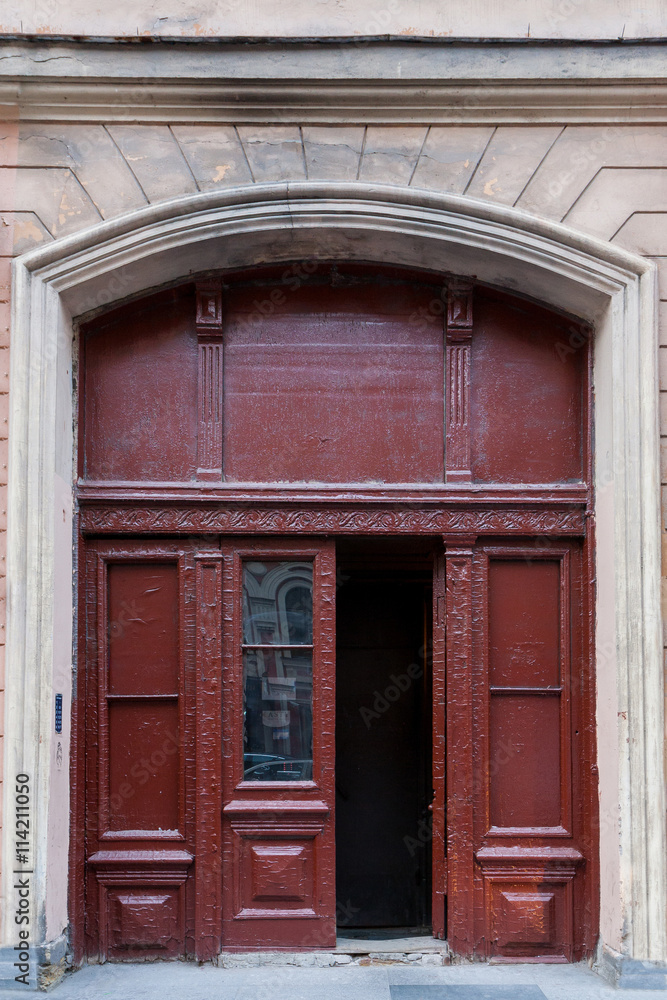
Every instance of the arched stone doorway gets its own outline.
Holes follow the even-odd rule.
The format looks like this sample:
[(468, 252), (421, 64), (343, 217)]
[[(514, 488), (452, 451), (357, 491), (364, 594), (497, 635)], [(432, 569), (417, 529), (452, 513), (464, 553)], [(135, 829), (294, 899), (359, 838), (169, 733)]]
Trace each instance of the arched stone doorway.
[[(476, 274), (480, 280), (520, 290), (596, 324), (595, 383), (599, 434), (596, 475), (597, 536), (607, 538), (604, 560), (614, 553), (610, 572), (598, 563), (597, 625), (599, 678), (608, 672), (616, 698), (598, 705), (598, 721), (612, 750), (601, 773), (603, 823), (601, 857), (603, 868), (625, 885), (633, 868), (634, 907), (626, 913), (623, 894), (612, 888), (602, 940), (619, 948), (621, 923), (632, 927), (632, 952), (642, 957), (662, 954), (664, 843), (660, 756), (661, 688), (656, 583), (658, 529), (653, 381), (654, 371), (651, 278), (645, 262), (505, 210), (493, 213), (465, 201), (342, 185), (337, 189), (303, 185), (303, 189), (246, 192), (233, 193), (222, 202), (206, 195), (102, 227), (99, 231), (22, 259), (17, 266), (17, 337), (13, 363), (14, 437), (12, 462), (15, 470), (10, 555), (17, 583), (11, 605), (10, 668), (24, 670), (28, 685), (9, 696), (10, 753), (16, 725), (39, 730), (39, 718), (29, 706), (31, 684), (42, 693), (40, 714), (47, 729), (54, 681), (53, 660), (67, 664), (67, 610), (59, 597), (53, 606), (54, 582), (67, 566), (67, 500), (72, 479), (66, 447), (69, 422), (67, 309), (76, 316), (103, 303), (213, 266), (244, 266), (268, 260), (318, 257), (372, 260), (421, 266), (446, 272)], [(37, 889), (45, 940), (61, 922), (59, 904), (46, 898), (46, 869), (59, 862), (44, 840), (38, 844)], [(59, 787), (51, 738), (30, 764), (46, 790)], [(617, 730), (616, 707), (631, 702), (629, 725), (636, 739), (628, 756), (620, 747), (625, 722)], [(614, 817), (617, 803), (635, 795), (648, 804), (652, 815), (628, 808), (627, 822), (618, 829)], [(52, 524), (56, 487), (64, 501), (64, 529)], [(40, 565), (42, 586), (27, 588), (28, 565)], [(54, 794), (43, 822), (62, 822)], [(28, 404), (39, 386), (42, 403), (36, 419)], [(53, 645), (47, 638), (54, 619), (58, 625)], [(61, 546), (62, 559), (53, 563), (54, 544)], [(53, 341), (53, 329), (65, 332), (60, 344)], [(63, 429), (56, 448), (53, 426)], [(641, 676), (629, 666), (640, 659)]]

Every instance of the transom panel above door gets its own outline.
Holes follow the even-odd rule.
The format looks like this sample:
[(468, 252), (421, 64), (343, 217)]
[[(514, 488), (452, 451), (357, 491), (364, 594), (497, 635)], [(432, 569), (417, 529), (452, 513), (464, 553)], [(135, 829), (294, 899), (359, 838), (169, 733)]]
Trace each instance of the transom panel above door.
[[(435, 485), (439, 483), (532, 484), (584, 481), (587, 475), (587, 349), (571, 351), (572, 321), (492, 289), (424, 273), (321, 263), (297, 280), (289, 269), (265, 269), (184, 285), (118, 309), (82, 329), (83, 388), (81, 420), (84, 431), (78, 471), (89, 482), (212, 484), (319, 483)], [(585, 333), (576, 333), (586, 347)]]

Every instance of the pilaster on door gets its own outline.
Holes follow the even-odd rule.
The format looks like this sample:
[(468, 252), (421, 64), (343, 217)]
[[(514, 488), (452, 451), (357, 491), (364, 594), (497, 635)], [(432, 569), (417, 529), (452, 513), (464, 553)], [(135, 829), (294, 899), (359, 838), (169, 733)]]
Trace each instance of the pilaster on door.
[(474, 882), (473, 827), (473, 686), (472, 682), (473, 652), (473, 557), (475, 537), (450, 538), (445, 536), (444, 569), (445, 573), (444, 616), (446, 663), (446, 736), (447, 836), (448, 940), (453, 953), (462, 956), (472, 955), (474, 950), (473, 890)]
[(469, 483), (471, 479), (470, 417), (469, 411), (470, 387), (470, 359), (473, 317), (472, 309), (473, 285), (468, 282), (454, 282), (449, 284), (447, 291), (445, 373), (445, 480), (449, 483)]
[(222, 591), (223, 557), (220, 551), (199, 551), (195, 557), (196, 587), (196, 776), (198, 784), (196, 803), (197, 861), (195, 873), (196, 893), (195, 924), (195, 954), (199, 961), (210, 961), (219, 953), (222, 942), (222, 844), (221, 823), (222, 781), (221, 766), (222, 680), (221, 671), (222, 649)]
[(222, 454), (223, 358), (222, 314), (222, 287), (220, 280), (196, 283), (196, 325), (198, 341), (198, 408), (197, 479), (219, 483), (222, 479)]

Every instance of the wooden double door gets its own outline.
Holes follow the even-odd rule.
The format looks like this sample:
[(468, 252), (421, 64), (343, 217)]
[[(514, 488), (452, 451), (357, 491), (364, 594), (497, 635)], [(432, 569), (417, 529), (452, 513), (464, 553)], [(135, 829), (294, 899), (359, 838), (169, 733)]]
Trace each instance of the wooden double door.
[(79, 690), (83, 750), (74, 761), (86, 793), (79, 906), (85, 914), (85, 949), (89, 957), (116, 960), (189, 956), (210, 959), (224, 949), (326, 949), (358, 926), (428, 927), (461, 955), (568, 961), (592, 950), (595, 931), (595, 872), (591, 793), (591, 697), (585, 646), (586, 595), (582, 542), (575, 538), (452, 535), (350, 540), (291, 535), (89, 538), (84, 547), (82, 662)]

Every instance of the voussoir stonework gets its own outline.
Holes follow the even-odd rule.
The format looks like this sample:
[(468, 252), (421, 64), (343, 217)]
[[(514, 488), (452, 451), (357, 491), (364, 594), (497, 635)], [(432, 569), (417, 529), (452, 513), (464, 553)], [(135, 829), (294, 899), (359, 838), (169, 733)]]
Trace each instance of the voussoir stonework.
[[(13, 251), (18, 253), (146, 205), (202, 191), (281, 181), (356, 181), (404, 186), (470, 197), (516, 207), (625, 246), (623, 228), (634, 213), (667, 211), (667, 127), (652, 125), (565, 126), (457, 125), (446, 126), (194, 125), (29, 123), (19, 127), (18, 148), (3, 159), (3, 174), (17, 162), (14, 204), (0, 205), (0, 211), (18, 212)], [(652, 255), (667, 256), (667, 235)]]

